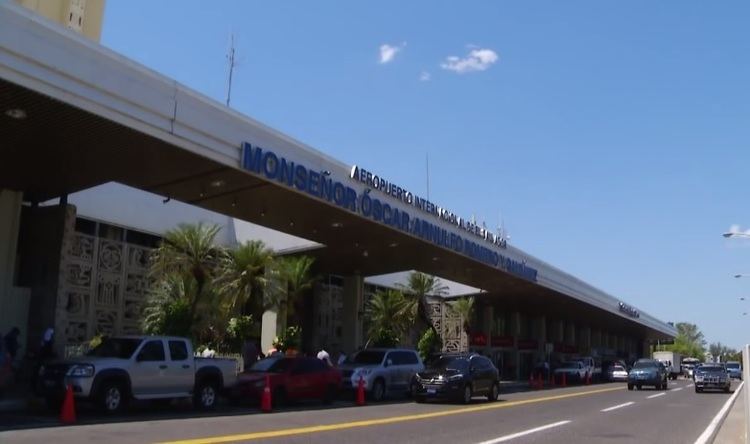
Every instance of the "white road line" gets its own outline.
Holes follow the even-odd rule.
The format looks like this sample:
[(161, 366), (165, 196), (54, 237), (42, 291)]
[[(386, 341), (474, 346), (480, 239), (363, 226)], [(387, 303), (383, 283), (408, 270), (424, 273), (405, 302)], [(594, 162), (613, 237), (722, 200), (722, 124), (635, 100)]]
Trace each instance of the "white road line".
[(680, 388), (676, 388), (669, 390), (674, 392), (679, 391), (683, 389), (681, 386)]
[(694, 387), (694, 384), (690, 384), (685, 387), (688, 388)]
[(651, 399), (662, 396), (666, 395), (666, 393), (662, 392), (657, 394), (648, 396), (647, 399)]
[(636, 402), (629, 402), (625, 403), (614, 406), (601, 410), (601, 412), (607, 412), (621, 408), (629, 406), (634, 404)]
[(695, 442), (695, 444), (705, 444), (713, 441), (720, 425), (722, 424), (728, 413), (728, 411), (731, 407), (739, 394), (744, 385), (743, 381), (735, 390), (733, 395), (729, 398), (708, 426)]
[(556, 427), (567, 424), (571, 422), (570, 420), (565, 420), (531, 429), (509, 435), (507, 435), (490, 440), (484, 441), (477, 444), (492, 444), (509, 441), (513, 439), (534, 433)]

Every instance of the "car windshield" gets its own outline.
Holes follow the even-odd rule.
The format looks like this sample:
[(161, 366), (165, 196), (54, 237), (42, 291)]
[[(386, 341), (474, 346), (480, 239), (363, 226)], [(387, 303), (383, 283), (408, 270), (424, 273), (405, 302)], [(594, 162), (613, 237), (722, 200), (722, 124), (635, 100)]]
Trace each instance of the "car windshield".
[(142, 341), (142, 339), (134, 338), (106, 338), (98, 345), (87, 353), (87, 356), (96, 357), (112, 358), (129, 359), (133, 354)]
[(623, 367), (619, 366), (614, 366), (613, 368), (612, 366), (612, 371), (625, 371), (625, 369)]
[(580, 364), (580, 362), (578, 361), (570, 361), (566, 362), (563, 362), (561, 366), (563, 368), (578, 368)]
[(466, 358), (446, 357), (441, 357), (435, 362), (431, 366), (432, 369), (439, 372), (465, 372), (468, 368), (468, 364)]
[(656, 368), (657, 366), (656, 362), (652, 361), (639, 361), (634, 364), (633, 368), (636, 369), (652, 368)]
[(248, 371), (251, 372), (259, 372), (282, 373), (289, 369), (294, 360), (290, 358), (276, 357), (272, 357), (258, 361), (252, 365)]
[(726, 366), (729, 369), (738, 369), (740, 368), (740, 364), (738, 363), (727, 363)]
[(708, 373), (720, 373), (725, 371), (723, 367), (719, 366), (702, 366), (698, 368), (698, 371)]
[(356, 364), (367, 365), (376, 365), (381, 364), (385, 355), (385, 351), (379, 351), (365, 350), (356, 354), (352, 360), (348, 360), (347, 362)]

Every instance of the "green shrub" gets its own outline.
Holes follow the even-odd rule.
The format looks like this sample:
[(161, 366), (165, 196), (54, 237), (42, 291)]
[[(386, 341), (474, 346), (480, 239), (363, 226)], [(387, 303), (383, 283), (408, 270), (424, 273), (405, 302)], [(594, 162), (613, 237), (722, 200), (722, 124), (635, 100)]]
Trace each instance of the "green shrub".
[(383, 327), (383, 328), (378, 329), (373, 337), (373, 347), (382, 347), (387, 348), (394, 347), (398, 345), (400, 340), (399, 336), (396, 332), (391, 329)]
[(433, 329), (427, 329), (422, 336), (418, 343), (417, 348), (421, 357), (425, 361), (429, 360), (430, 355), (441, 350), (442, 346), (441, 338), (437, 335)]

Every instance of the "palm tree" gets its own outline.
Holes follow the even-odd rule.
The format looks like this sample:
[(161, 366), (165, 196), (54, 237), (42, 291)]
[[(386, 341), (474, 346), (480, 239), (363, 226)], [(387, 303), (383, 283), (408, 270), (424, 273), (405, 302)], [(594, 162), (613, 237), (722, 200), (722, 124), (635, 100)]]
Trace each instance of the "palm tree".
[(470, 297), (465, 297), (456, 300), (449, 305), (452, 311), (460, 316), (462, 320), (462, 327), (466, 334), (469, 335), (471, 328), (471, 321), (473, 316), (474, 306), (474, 298)]
[(403, 312), (405, 301), (404, 295), (400, 290), (389, 289), (384, 291), (378, 291), (370, 300), (367, 305), (365, 310), (368, 322), (368, 336), (371, 341), (382, 330), (391, 330), (396, 336), (401, 337), (406, 330), (406, 326), (403, 317)]
[(416, 271), (409, 273), (406, 285), (399, 284), (399, 288), (403, 291), (406, 300), (403, 310), (404, 317), (415, 325), (421, 323), (432, 330), (435, 334), (439, 335), (429, 316), (429, 310), (427, 300), (427, 295), (436, 296), (443, 296), (447, 293), (448, 287), (442, 284), (439, 278)]
[(221, 291), (228, 299), (232, 312), (236, 314), (249, 314), (258, 315), (256, 308), (262, 307), (262, 301), (258, 298), (260, 290), (265, 289), (268, 283), (265, 273), (271, 267), (274, 260), (273, 251), (260, 240), (253, 240), (241, 244), (234, 249), (229, 251), (222, 265)]
[(299, 325), (301, 321), (301, 316), (304, 306), (304, 300), (302, 296), (309, 291), (317, 280), (317, 278), (311, 275), (314, 259), (307, 256), (293, 256), (279, 259), (279, 268), (278, 272), (281, 283), (285, 286), (287, 296), (286, 301), (287, 317), (291, 317), (294, 321), (295, 325)]
[(190, 316), (195, 319), (197, 308), (202, 298), (206, 296), (206, 287), (211, 284), (216, 276), (219, 264), (226, 254), (225, 249), (215, 245), (216, 236), (221, 228), (217, 225), (207, 225), (200, 224), (182, 224), (176, 229), (167, 231), (158, 248), (152, 253), (151, 260), (150, 274), (158, 280), (173, 275), (187, 275), (194, 279), (196, 287), (193, 298), (190, 303)]

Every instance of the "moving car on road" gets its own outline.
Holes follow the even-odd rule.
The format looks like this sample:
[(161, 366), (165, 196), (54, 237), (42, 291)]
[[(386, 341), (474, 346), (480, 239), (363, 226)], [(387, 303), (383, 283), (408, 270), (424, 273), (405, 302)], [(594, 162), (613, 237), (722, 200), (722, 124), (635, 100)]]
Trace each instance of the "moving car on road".
[(307, 399), (318, 399), (326, 403), (334, 401), (338, 394), (341, 384), (341, 375), (339, 371), (331, 367), (323, 360), (311, 357), (287, 357), (280, 356), (266, 358), (256, 362), (248, 369), (239, 375), (237, 384), (231, 391), (231, 400), (236, 401), (249, 400), (253, 402), (260, 402), (265, 386), (267, 376), (274, 405), (280, 406), (289, 401)]
[(728, 373), (731, 378), (742, 380), (742, 370), (741, 363), (736, 361), (727, 361), (726, 364), (726, 368)]
[(490, 360), (477, 354), (444, 354), (427, 369), (416, 374), (416, 390), (414, 395), (417, 402), (423, 402), (428, 399), (440, 399), (459, 400), (467, 405), (475, 395), (486, 395), (490, 403), (498, 399), (500, 383), (499, 372)]
[(666, 369), (662, 363), (656, 360), (650, 359), (638, 359), (628, 375), (627, 384), (628, 390), (633, 390), (634, 386), (640, 391), (644, 385), (649, 386), (654, 386), (656, 390), (666, 390), (668, 386), (668, 377)]
[(49, 406), (59, 405), (65, 393), (66, 387), (70, 385), (76, 398), (94, 401), (107, 413), (113, 413), (122, 409), (130, 399), (164, 399), (193, 397), (195, 406), (206, 410), (214, 407), (220, 393), (236, 383), (236, 361), (229, 359), (196, 358), (190, 340), (179, 337), (157, 336), (124, 336), (104, 339), (101, 343), (84, 356), (69, 360), (50, 363), (40, 367), (36, 390), (47, 400)]
[(707, 389), (722, 390), (727, 393), (730, 392), (731, 381), (728, 373), (725, 367), (720, 364), (704, 364), (694, 369), (695, 388), (695, 392), (698, 393), (702, 392)]
[(628, 377), (628, 372), (623, 366), (619, 365), (613, 365), (608, 369), (607, 376), (608, 381), (623, 381), (621, 382), (627, 381)]
[(414, 375), (425, 369), (421, 359), (415, 350), (406, 349), (369, 348), (361, 351), (349, 358), (339, 367), (342, 374), (342, 389), (357, 389), (360, 379), (362, 379), (366, 392), (373, 401), (381, 401), (388, 392), (397, 392), (413, 394), (416, 388)]

